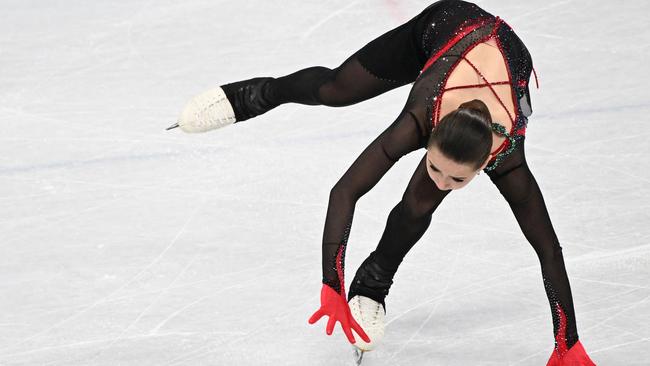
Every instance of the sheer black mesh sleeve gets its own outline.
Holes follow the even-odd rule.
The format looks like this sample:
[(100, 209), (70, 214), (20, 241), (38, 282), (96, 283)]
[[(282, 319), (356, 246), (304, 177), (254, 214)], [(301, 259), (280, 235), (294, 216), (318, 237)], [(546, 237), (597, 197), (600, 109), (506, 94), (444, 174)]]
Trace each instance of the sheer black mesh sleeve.
[(393, 165), (397, 161), (404, 155), (417, 149), (425, 147), (427, 135), (419, 121), (412, 113), (405, 108), (397, 119), (368, 146), (353, 163), (331, 190), (323, 235), (322, 256), (323, 283), (328, 285), (341, 294), (345, 292), (344, 277), (344, 265), (346, 245), (352, 222), (356, 201), (372, 188)]
[(540, 262), (543, 281), (551, 309), (556, 348), (570, 349), (578, 340), (577, 329), (570, 286), (563, 259), (562, 248), (554, 230), (540, 189), (526, 162), (523, 141), (512, 154), (507, 157), (498, 168), (488, 173), (489, 177), (507, 201), (524, 235), (535, 251)]

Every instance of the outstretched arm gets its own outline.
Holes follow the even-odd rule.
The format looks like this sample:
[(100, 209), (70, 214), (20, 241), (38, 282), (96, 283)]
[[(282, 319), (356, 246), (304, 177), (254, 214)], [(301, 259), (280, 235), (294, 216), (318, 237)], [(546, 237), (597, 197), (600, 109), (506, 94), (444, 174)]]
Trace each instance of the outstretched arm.
[(374, 187), (387, 171), (403, 156), (419, 148), (424, 146), (425, 142), (417, 120), (409, 112), (402, 112), (399, 117), (366, 148), (348, 169), (331, 190), (323, 235), (322, 263), (323, 267), (323, 282), (342, 294), (345, 290), (343, 274), (343, 266), (345, 249), (357, 200)]
[(415, 116), (405, 109), (392, 124), (375, 139), (359, 156), (331, 190), (323, 236), (322, 254), (323, 288), (321, 295), (321, 308), (310, 318), (309, 322), (314, 323), (324, 315), (329, 315), (330, 319), (327, 328), (327, 333), (331, 334), (336, 320), (340, 320), (350, 342), (354, 343), (354, 339), (346, 328), (345, 321), (349, 321), (353, 324), (354, 319), (348, 319), (349, 310), (346, 299), (344, 276), (344, 260), (348, 236), (350, 231), (355, 207), (357, 200), (371, 189), (400, 158), (410, 152), (425, 146), (426, 142), (426, 136)]
[(499, 190), (509, 204), (524, 235), (535, 251), (540, 262), (544, 285), (551, 308), (555, 341), (555, 351), (548, 365), (564, 365), (561, 360), (566, 357), (577, 357), (575, 365), (593, 365), (579, 342), (571, 291), (563, 259), (562, 250), (552, 224), (539, 187), (527, 164), (524, 153), (524, 145), (523, 141), (514, 152), (505, 159), (498, 168), (488, 173), (489, 177)]

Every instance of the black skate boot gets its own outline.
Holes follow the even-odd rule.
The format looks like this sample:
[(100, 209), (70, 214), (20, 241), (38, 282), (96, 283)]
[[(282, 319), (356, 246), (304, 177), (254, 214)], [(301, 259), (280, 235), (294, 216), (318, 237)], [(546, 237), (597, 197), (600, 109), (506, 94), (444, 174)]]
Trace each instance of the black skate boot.
[(355, 296), (359, 295), (367, 297), (381, 304), (386, 312), (385, 299), (393, 282), (394, 273), (383, 268), (375, 261), (375, 252), (372, 252), (364, 261), (358, 269), (352, 282), (348, 296), (348, 302)]
[(236, 122), (240, 122), (264, 113), (278, 106), (279, 104), (274, 97), (269, 82), (276, 79), (270, 77), (260, 77), (226, 84), (221, 86), (227, 98), (231, 105), (235, 115)]
[(205, 132), (227, 126), (253, 117), (263, 113), (281, 104), (275, 96), (270, 84), (275, 79), (270, 77), (260, 77), (228, 84), (207, 90), (193, 97), (186, 105), (176, 123), (166, 129), (168, 130), (180, 127), (184, 132), (193, 133)]
[(364, 352), (375, 349), (383, 337), (385, 328), (385, 315), (386, 313), (384, 300), (388, 293), (389, 289), (393, 282), (392, 280), (394, 273), (383, 268), (375, 261), (375, 254), (373, 251), (368, 258), (362, 263), (355, 276), (350, 287), (348, 298), (348, 304), (352, 315), (356, 322), (359, 324), (370, 339), (369, 344), (359, 337), (355, 337), (356, 341), (355, 345), (355, 353), (358, 363), (361, 359)]

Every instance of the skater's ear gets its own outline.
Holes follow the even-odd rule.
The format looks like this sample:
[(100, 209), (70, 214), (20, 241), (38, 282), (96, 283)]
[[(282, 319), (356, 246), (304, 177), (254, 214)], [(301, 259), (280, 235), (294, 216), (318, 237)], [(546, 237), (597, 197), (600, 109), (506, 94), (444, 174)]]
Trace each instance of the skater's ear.
[(488, 156), (488, 157), (478, 170), (477, 175), (481, 171), (486, 168), (488, 164), (491, 159), (491, 156)]

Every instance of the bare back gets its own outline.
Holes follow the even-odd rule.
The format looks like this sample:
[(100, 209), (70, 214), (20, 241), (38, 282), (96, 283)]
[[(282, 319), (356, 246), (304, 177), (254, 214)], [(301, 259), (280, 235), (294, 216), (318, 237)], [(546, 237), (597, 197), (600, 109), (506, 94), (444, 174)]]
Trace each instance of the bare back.
[[(507, 131), (511, 130), (513, 123), (510, 116), (515, 116), (515, 108), (512, 97), (512, 88), (510, 84), (503, 84), (499, 85), (492, 85), (493, 89), (506, 106), (506, 111), (489, 87), (464, 88), (445, 91), (440, 108), (440, 114), (441, 118), (454, 110), (464, 102), (475, 99), (479, 99), (487, 105), (493, 121), (503, 125)], [(509, 81), (505, 58), (497, 46), (495, 38), (491, 38), (485, 42), (479, 43), (464, 56), (478, 69), (485, 78), (491, 82)], [(483, 79), (465, 59), (461, 59), (458, 64), (450, 73), (445, 88), (479, 84), (486, 84)], [(492, 151), (496, 151), (506, 138), (493, 133), (493, 142)]]

